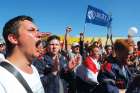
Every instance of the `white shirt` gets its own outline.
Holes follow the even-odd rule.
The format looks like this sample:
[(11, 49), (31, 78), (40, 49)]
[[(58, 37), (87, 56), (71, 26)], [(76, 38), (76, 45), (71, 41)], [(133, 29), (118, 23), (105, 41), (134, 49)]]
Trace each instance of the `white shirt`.
[(4, 54), (0, 53), (0, 62), (5, 60), (5, 58)]
[[(27, 93), (26, 91), (19, 81), (15, 78), (16, 77), (4, 68), (0, 66), (0, 93)], [(33, 73), (32, 74), (28, 74), (22, 71), (16, 67), (16, 68), (22, 75), (27, 82), (31, 89), (32, 89), (33, 93), (44, 93), (44, 90), (42, 85), (40, 79), (39, 75), (36, 69), (32, 64), (31, 66), (33, 70)], [(15, 67), (14, 64), (13, 66)]]

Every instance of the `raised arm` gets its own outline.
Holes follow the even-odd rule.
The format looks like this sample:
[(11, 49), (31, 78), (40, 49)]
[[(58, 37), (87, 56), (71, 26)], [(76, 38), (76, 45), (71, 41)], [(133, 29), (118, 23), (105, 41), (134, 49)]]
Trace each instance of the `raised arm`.
[(66, 51), (68, 51), (68, 45), (67, 47), (68, 41), (68, 33), (72, 31), (72, 29), (69, 25), (66, 29), (64, 40), (64, 45), (66, 46), (64, 46)]

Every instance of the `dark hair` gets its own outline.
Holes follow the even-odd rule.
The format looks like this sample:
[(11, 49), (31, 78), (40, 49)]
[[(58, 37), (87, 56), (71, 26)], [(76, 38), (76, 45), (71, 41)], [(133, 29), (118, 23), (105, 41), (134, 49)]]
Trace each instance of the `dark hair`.
[(138, 50), (140, 50), (140, 41), (137, 42)]
[(92, 52), (94, 48), (100, 48), (96, 45), (93, 44), (88, 47), (90, 53), (91, 50)]
[(137, 44), (138, 45), (140, 46), (140, 41), (138, 41)]
[(112, 49), (112, 45), (105, 45), (104, 49), (105, 48), (106, 51), (110, 46)]
[(43, 48), (46, 48), (47, 44), (47, 41), (43, 40), (39, 40), (36, 44), (36, 47), (40, 46), (42, 43)]
[(20, 22), (26, 20), (33, 22), (33, 19), (31, 17), (23, 15), (19, 16), (18, 16), (11, 19), (7, 22), (3, 28), (3, 37), (5, 41), (6, 45), (6, 53), (12, 54), (10, 53), (12, 52), (15, 45), (12, 44), (8, 39), (8, 35), (11, 34), (15, 35), (17, 38), (19, 35), (18, 31), (20, 26)]
[(47, 40), (48, 44), (51, 40), (56, 39), (60, 41), (60, 37), (56, 35), (51, 35), (53, 36), (49, 36)]

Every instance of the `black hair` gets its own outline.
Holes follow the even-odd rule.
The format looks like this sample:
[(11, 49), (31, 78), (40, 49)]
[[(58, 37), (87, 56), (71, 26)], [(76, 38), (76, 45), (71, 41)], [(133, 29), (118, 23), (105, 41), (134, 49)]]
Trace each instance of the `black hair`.
[(12, 52), (15, 45), (12, 44), (8, 39), (8, 35), (11, 34), (15, 35), (17, 38), (19, 35), (18, 30), (20, 26), (20, 22), (26, 20), (33, 22), (33, 19), (31, 17), (23, 15), (19, 16), (18, 16), (11, 19), (4, 25), (3, 30), (3, 37), (5, 41), (6, 45), (6, 53), (12, 54), (10, 53)]
[(137, 42), (138, 50), (140, 50), (140, 41)]
[(60, 37), (56, 35), (51, 35), (53, 36), (49, 36), (47, 40), (48, 44), (51, 40), (56, 39), (60, 41)]
[(105, 45), (104, 49), (105, 48), (106, 51), (110, 46), (112, 49), (112, 45)]

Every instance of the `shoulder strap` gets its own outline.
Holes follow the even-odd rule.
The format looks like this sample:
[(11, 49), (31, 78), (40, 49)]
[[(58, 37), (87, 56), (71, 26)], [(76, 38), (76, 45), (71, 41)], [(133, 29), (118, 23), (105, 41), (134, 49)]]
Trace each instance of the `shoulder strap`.
[(7, 62), (1, 62), (0, 65), (1, 66), (5, 68), (6, 69), (15, 76), (17, 80), (21, 83), (28, 93), (33, 93), (30, 87), (26, 81), (23, 77), (19, 72), (19, 71), (16, 70), (12, 65)]

